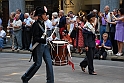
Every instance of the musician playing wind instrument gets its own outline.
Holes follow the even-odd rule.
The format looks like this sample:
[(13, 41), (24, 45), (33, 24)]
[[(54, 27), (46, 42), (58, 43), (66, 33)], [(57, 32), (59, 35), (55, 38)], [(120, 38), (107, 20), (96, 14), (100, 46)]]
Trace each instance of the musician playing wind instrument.
[(38, 70), (40, 67), (42, 63), (42, 56), (46, 64), (46, 71), (47, 75), (46, 73), (47, 78), (47, 82), (45, 83), (54, 83), (54, 78), (53, 71), (52, 62), (50, 54), (49, 49), (46, 43), (46, 39), (45, 35), (44, 37), (42, 36), (46, 34), (46, 32), (44, 22), (45, 19), (46, 21), (46, 11), (47, 13), (46, 9), (47, 10), (45, 6), (43, 7), (37, 7), (35, 13), (34, 17), (35, 16), (38, 16), (38, 20), (35, 22), (34, 23), (32, 26), (32, 29), (33, 43), (31, 44), (35, 45), (33, 44), (39, 43), (35, 46), (37, 47), (33, 46), (35, 47), (32, 52), (34, 63), (28, 70), (21, 78), (23, 83), (28, 83), (28, 82), (34, 75)]

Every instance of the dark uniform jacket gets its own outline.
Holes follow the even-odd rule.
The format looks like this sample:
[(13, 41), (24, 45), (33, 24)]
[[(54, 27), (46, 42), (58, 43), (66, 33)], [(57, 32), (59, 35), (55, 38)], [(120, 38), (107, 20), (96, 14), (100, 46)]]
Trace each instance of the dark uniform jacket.
[(83, 33), (84, 37), (84, 43), (85, 47), (95, 47), (96, 46), (95, 39), (95, 34)]
[[(32, 44), (36, 43), (36, 42), (44, 44), (46, 44), (46, 39), (41, 38), (44, 32), (44, 30), (43, 32), (39, 25), (40, 24), (45, 30), (45, 26), (43, 21), (38, 20), (35, 22), (34, 23), (32, 26), (32, 30), (33, 42)], [(39, 23), (39, 24), (38, 25), (38, 23)]]
[[(31, 30), (33, 38), (33, 40), (32, 45), (33, 45), (37, 42), (41, 44), (46, 44), (46, 39), (45, 38), (41, 38), (44, 32), (44, 30), (43, 32), (38, 23), (40, 23), (40, 24), (45, 30), (45, 26), (43, 21), (38, 20), (35, 22), (34, 23), (32, 26), (32, 30)], [(37, 59), (36, 55), (38, 50), (41, 51), (40, 49), (36, 49), (37, 47), (32, 51), (32, 54), (34, 63)]]

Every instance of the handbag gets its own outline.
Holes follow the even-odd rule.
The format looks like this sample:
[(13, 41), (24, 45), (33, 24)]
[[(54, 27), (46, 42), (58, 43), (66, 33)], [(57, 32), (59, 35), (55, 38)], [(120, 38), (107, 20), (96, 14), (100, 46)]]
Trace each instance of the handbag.
[(76, 38), (76, 31), (77, 30), (73, 29), (70, 35), (71, 38)]

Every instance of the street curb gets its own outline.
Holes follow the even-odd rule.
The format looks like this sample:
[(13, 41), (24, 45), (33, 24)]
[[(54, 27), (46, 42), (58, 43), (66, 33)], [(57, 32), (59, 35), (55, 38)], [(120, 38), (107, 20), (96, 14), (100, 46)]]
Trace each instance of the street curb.
[[(31, 52), (26, 50), (24, 50), (16, 51), (18, 50), (12, 51), (11, 48), (5, 48), (7, 49), (3, 49), (1, 53), (13, 53), (26, 54), (31, 54)], [(124, 56), (118, 56), (112, 55), (108, 55), (106, 59), (108, 60), (119, 61), (124, 61)], [(72, 57), (84, 58), (86, 56), (85, 53), (81, 54), (76, 53), (72, 53)]]

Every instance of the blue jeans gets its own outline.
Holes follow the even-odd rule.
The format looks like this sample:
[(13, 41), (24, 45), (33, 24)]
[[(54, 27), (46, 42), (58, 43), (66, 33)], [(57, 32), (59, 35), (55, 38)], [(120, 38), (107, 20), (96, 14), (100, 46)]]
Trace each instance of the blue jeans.
[(100, 30), (100, 40), (102, 40), (102, 36), (106, 31), (106, 25), (101, 25)]
[(22, 30), (17, 30), (19, 31), (14, 31), (13, 36), (14, 34), (14, 48), (22, 49)]
[(0, 47), (1, 49), (3, 47), (3, 43), (4, 41), (1, 37), (0, 40)]
[(54, 83), (54, 77), (53, 72), (52, 61), (48, 46), (44, 44), (40, 44), (34, 49), (33, 54), (34, 57), (32, 58), (36, 60), (33, 61), (35, 62), (28, 70), (23, 76), (23, 78), (24, 78), (29, 81), (34, 75), (38, 70), (40, 67), (42, 63), (42, 56), (46, 64), (46, 71), (47, 75), (46, 73), (47, 77), (47, 83)]

